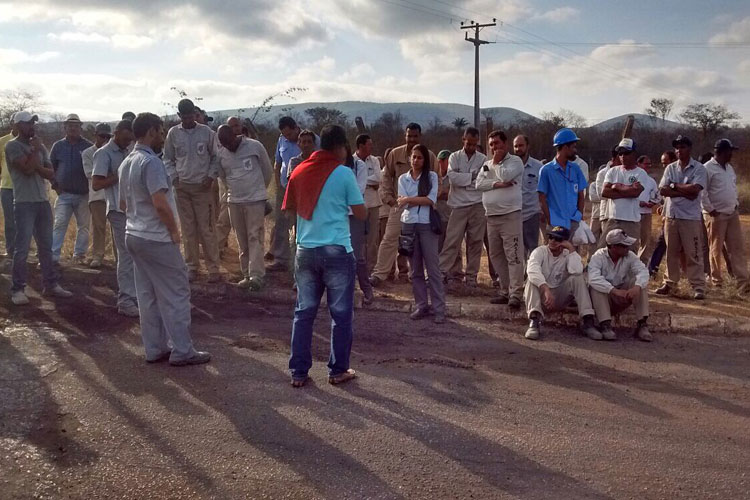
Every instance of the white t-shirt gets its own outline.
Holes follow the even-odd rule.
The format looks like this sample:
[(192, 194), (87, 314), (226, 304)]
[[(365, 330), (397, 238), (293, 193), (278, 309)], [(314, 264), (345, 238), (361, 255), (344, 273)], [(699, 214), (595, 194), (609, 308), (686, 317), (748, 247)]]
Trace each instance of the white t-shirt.
[[(626, 198), (610, 199), (607, 205), (607, 219), (614, 219), (624, 221), (640, 222), (641, 214), (639, 203), (639, 197), (634, 198)], [(645, 187), (648, 183), (648, 175), (646, 171), (639, 167), (629, 170), (622, 166), (617, 166), (609, 169), (605, 176), (604, 184), (618, 184), (631, 185), (638, 182)]]

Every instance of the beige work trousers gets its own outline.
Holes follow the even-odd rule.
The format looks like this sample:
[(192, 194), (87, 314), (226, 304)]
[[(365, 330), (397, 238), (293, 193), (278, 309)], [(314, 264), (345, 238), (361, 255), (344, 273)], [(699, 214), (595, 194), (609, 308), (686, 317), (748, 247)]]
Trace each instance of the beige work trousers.
[(680, 254), (684, 253), (686, 265), (686, 273), (691, 286), (697, 291), (705, 291), (705, 279), (703, 261), (703, 250), (702, 221), (694, 220), (667, 218), (665, 224), (665, 239), (667, 247), (667, 272), (665, 283), (672, 287), (677, 286), (681, 277)]
[(374, 268), (377, 259), (379, 243), (380, 243), (379, 216), (380, 207), (373, 207), (368, 209), (367, 228), (368, 232), (366, 236), (366, 257), (368, 273), (371, 273)]
[(499, 294), (522, 299), (524, 291), (524, 250), (522, 234), (522, 212), (520, 210), (507, 214), (487, 217), (487, 233), (489, 242), (490, 258), (500, 283)]
[(241, 272), (245, 278), (254, 277), (262, 278), (265, 274), (265, 267), (263, 262), (265, 230), (264, 226), (265, 216), (265, 200), (247, 203), (228, 203), (228, 209), (229, 217), (236, 234), (239, 250), (239, 257)]
[[(377, 260), (372, 276), (382, 280), (387, 279), (394, 266), (398, 252), (398, 239), (401, 232), (401, 228), (402, 224), (400, 220), (403, 210), (395, 207), (390, 210), (384, 234), (379, 246)], [(402, 269), (399, 262), (399, 274), (407, 272), (406, 268)]]
[[(600, 292), (590, 287), (590, 292), (591, 300), (596, 316), (598, 322), (611, 321), (613, 315), (618, 314), (633, 305), (635, 309), (636, 317), (639, 320), (648, 317), (649, 313), (648, 300), (648, 292), (647, 288), (642, 289), (638, 299), (632, 303), (625, 305), (613, 303), (611, 296), (608, 294)], [(629, 280), (617, 288), (626, 290), (631, 288), (635, 285), (635, 280)]]
[(107, 229), (106, 200), (96, 200), (89, 202), (89, 209), (91, 217), (92, 249), (92, 259), (103, 260), (105, 254)]
[(529, 281), (526, 282), (524, 293), (524, 298), (528, 316), (533, 312), (537, 312), (544, 317), (544, 314), (565, 309), (575, 299), (580, 317), (594, 315), (594, 311), (589, 294), (588, 287), (582, 275), (570, 275), (562, 284), (554, 288), (550, 288), (555, 300), (554, 308), (550, 310), (545, 309), (541, 290)]
[(213, 200), (213, 194), (211, 188), (205, 188), (200, 184), (190, 184), (179, 182), (176, 189), (178, 208), (186, 262), (189, 270), (196, 272), (200, 269), (199, 237), (206, 261), (207, 271), (212, 274), (219, 273), (219, 255), (216, 237)]
[(219, 187), (218, 205), (215, 205), (218, 209), (216, 225), (216, 230), (217, 246), (220, 251), (224, 249), (227, 245), (228, 238), (232, 228), (230, 220), (229, 207), (227, 201), (227, 189), (225, 183), (221, 179), (217, 179), (218, 189)]
[(446, 236), (440, 256), (440, 270), (449, 279), (454, 278), (453, 273), (456, 269), (456, 262), (461, 253), (461, 247), (465, 236), (466, 239), (466, 251), (467, 259), (465, 273), (466, 281), (476, 281), (480, 266), (485, 233), (487, 225), (484, 208), (482, 202), (465, 207), (454, 208), (451, 213), (446, 230)]
[(730, 267), (740, 286), (746, 285), (749, 280), (747, 261), (744, 246), (744, 240), (740, 223), (739, 212), (735, 210), (734, 214), (719, 214), (715, 216), (705, 215), (707, 225), (710, 248), (710, 257), (711, 279), (715, 285), (720, 285), (723, 281), (721, 263), (724, 246), (726, 248), (727, 266)]
[(653, 252), (653, 240), (652, 220), (653, 216), (650, 212), (649, 214), (641, 214), (640, 229), (640, 245), (637, 254), (640, 259), (644, 264), (648, 265), (650, 257)]
[(615, 229), (621, 229), (626, 232), (628, 236), (636, 238), (636, 240), (630, 248), (630, 250), (637, 254), (640, 246), (640, 222), (626, 221), (614, 219), (608, 219), (602, 223), (602, 232), (599, 241), (599, 248), (603, 248), (606, 247), (606, 237), (609, 232)]

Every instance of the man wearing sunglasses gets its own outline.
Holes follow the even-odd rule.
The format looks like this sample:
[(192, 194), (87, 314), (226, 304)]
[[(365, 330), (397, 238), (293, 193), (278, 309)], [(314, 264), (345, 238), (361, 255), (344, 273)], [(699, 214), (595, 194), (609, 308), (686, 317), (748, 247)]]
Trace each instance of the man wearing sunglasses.
[[(639, 198), (647, 183), (648, 174), (641, 168), (637, 166), (637, 160), (635, 154), (635, 142), (629, 138), (625, 138), (618, 144), (617, 153), (621, 161), (621, 165), (610, 168), (605, 175), (602, 197), (611, 200), (607, 205), (606, 221), (602, 227), (602, 232), (605, 236), (614, 229), (621, 229), (630, 234), (635, 235), (632, 251), (637, 252), (639, 247), (640, 223), (641, 216)], [(604, 246), (606, 238), (600, 238), (600, 247)]]
[(705, 282), (703, 252), (701, 193), (707, 184), (707, 172), (703, 165), (691, 157), (692, 143), (689, 138), (680, 135), (671, 143), (676, 150), (678, 159), (666, 168), (660, 183), (660, 192), (666, 199), (664, 213), (666, 218), (665, 231), (667, 250), (667, 273), (664, 284), (655, 292), (660, 295), (668, 295), (672, 289), (676, 287), (681, 277), (680, 254), (684, 253), (686, 259), (687, 275), (694, 292), (693, 298), (697, 300), (705, 299)]
[(607, 247), (598, 250), (591, 258), (588, 264), (588, 273), (591, 301), (595, 310), (600, 332), (605, 340), (616, 340), (616, 335), (611, 326), (612, 316), (634, 305), (637, 321), (635, 336), (643, 341), (650, 342), (653, 338), (647, 327), (648, 309), (648, 288), (649, 274), (646, 267), (631, 249), (635, 245), (636, 238), (629, 236), (623, 229), (613, 229), (605, 237)]
[(562, 310), (575, 300), (582, 320), (582, 332), (593, 340), (602, 340), (602, 334), (594, 327), (594, 312), (587, 286), (583, 277), (583, 266), (582, 259), (569, 240), (570, 232), (567, 228), (556, 226), (547, 231), (548, 243), (535, 249), (529, 257), (527, 271), (528, 277), (524, 293), (530, 325), (525, 334), (525, 339), (534, 340), (539, 339), (541, 322), (545, 313)]

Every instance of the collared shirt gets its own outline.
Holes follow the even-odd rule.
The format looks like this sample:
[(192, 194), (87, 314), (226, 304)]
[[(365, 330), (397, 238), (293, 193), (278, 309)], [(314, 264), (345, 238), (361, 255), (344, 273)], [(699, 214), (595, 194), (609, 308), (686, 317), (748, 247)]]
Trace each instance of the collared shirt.
[[(394, 148), (385, 159), (385, 166), (382, 172), (380, 192), (381, 199), (384, 204), (395, 206), (398, 193), (398, 182), (401, 175), (410, 171), (410, 158), (407, 152), (407, 147), (404, 143), (404, 145)], [(432, 170), (436, 170), (438, 166), (437, 160), (434, 154), (430, 150), (430, 162)]]
[[(129, 154), (128, 148), (120, 148), (112, 138), (108, 143), (94, 153), (93, 159), (94, 159), (93, 175), (108, 177), (113, 174), (117, 175), (121, 164)], [(103, 193), (107, 202), (107, 213), (114, 211), (121, 212), (120, 208), (119, 187), (115, 184), (99, 191)]]
[(171, 183), (164, 164), (151, 148), (137, 143), (133, 151), (122, 163), (119, 169), (119, 197), (125, 200), (126, 206), (126, 234), (157, 242), (173, 242), (167, 227), (162, 221), (153, 205), (152, 196), (158, 192), (164, 192), (175, 219), (177, 215), (175, 200)]
[(601, 197), (601, 195), (605, 181), (606, 175), (609, 169), (612, 168), (612, 161), (610, 161), (599, 169), (596, 177), (595, 184), (590, 191), (596, 191), (597, 195), (596, 195), (600, 202), (599, 205), (599, 215), (601, 220), (606, 220), (611, 199)]
[(5, 156), (5, 148), (6, 144), (15, 138), (9, 132), (7, 135), (0, 137), (0, 170), (1, 168), (0, 177), (0, 188), (5, 189), (13, 189), (12, 179)]
[(725, 214), (733, 214), (739, 205), (736, 175), (732, 165), (728, 163), (723, 167), (714, 157), (704, 164), (707, 174), (707, 184), (701, 194), (702, 207), (704, 213), (709, 213), (715, 210), (720, 213)]
[(366, 189), (364, 195), (366, 209), (380, 207), (382, 204), (378, 191), (381, 179), (381, 173), (380, 162), (377, 157), (370, 155), (364, 160), (354, 153), (355, 160), (362, 161), (366, 166), (367, 177), (366, 178)]
[(267, 200), (267, 188), (273, 176), (273, 169), (268, 154), (263, 146), (259, 141), (243, 137), (235, 153), (224, 147), (219, 148), (219, 177), (225, 181), (227, 192), (227, 203), (247, 203)]
[(576, 252), (571, 252), (565, 248), (558, 256), (554, 256), (547, 245), (542, 245), (533, 250), (529, 257), (527, 267), (527, 273), (529, 282), (535, 286), (539, 287), (545, 284), (552, 288), (556, 288), (562, 285), (569, 276), (574, 275), (581, 275), (583, 272), (583, 264), (580, 255)]
[(522, 182), (522, 202), (523, 220), (527, 220), (541, 212), (537, 188), (538, 188), (539, 176), (542, 165), (540, 161), (529, 156), (524, 167)]
[(218, 151), (219, 143), (215, 133), (208, 126), (196, 123), (195, 127), (187, 129), (181, 124), (176, 125), (168, 131), (163, 150), (163, 157), (166, 169), (171, 181), (177, 180), (187, 184), (199, 184), (208, 178), (214, 179), (218, 178)]
[[(430, 224), (430, 206), (426, 205), (406, 205), (401, 217), (401, 222), (411, 224)], [(409, 171), (398, 178), (398, 197), (417, 197), (418, 193), (419, 177), (415, 180)], [(430, 182), (430, 190), (427, 196), (434, 204), (437, 200), (438, 184), (438, 177), (436, 172), (430, 170), (429, 174)]]
[(600, 190), (600, 174), (601, 176), (601, 187), (603, 185), (605, 173), (601, 173), (610, 167), (611, 161), (606, 164), (600, 166), (595, 177), (594, 182), (590, 183), (588, 190), (589, 198), (592, 203), (591, 213), (593, 219), (601, 219), (601, 207), (602, 201)]
[[(704, 190), (707, 184), (707, 175), (705, 167), (697, 161), (691, 158), (688, 166), (684, 169), (680, 167), (679, 160), (668, 165), (664, 172), (663, 176), (659, 185), (661, 187), (667, 186), (671, 183), (680, 184), (699, 184)], [(666, 197), (664, 213), (667, 218), (675, 219), (696, 220), (702, 220), (701, 197), (700, 192), (698, 196), (694, 201), (684, 197)]]
[(88, 199), (89, 203), (96, 201), (101, 201), (106, 199), (104, 190), (97, 191), (93, 190), (91, 177), (92, 177), (94, 166), (94, 154), (99, 148), (95, 145), (93, 145), (81, 153), (84, 171), (89, 181), (89, 195)]
[(340, 164), (330, 175), (324, 185), (310, 221), (297, 215), (297, 245), (302, 248), (315, 248), (323, 246), (338, 245), (345, 247), (348, 252), (352, 252), (349, 212), (351, 206), (363, 205), (364, 201), (357, 184), (355, 175), (349, 167)]
[[(280, 182), (282, 187), (286, 188), (290, 174), (289, 163), (291, 159), (301, 154), (301, 151), (297, 143), (288, 140), (282, 135), (280, 135), (275, 150), (275, 162), (281, 165), (280, 172)], [(320, 150), (320, 140), (319, 136), (315, 135), (315, 150)]]
[(89, 188), (89, 183), (84, 170), (81, 153), (85, 150), (92, 146), (92, 143), (82, 138), (74, 143), (70, 142), (66, 137), (54, 143), (50, 151), (50, 160), (55, 173), (55, 188), (62, 192), (74, 194), (88, 194)]
[[(607, 219), (635, 222), (639, 222), (641, 213), (639, 202), (641, 197), (627, 198), (619, 198), (613, 199), (607, 198), (602, 195), (602, 199), (608, 199), (606, 218)], [(621, 184), (629, 186), (638, 182), (644, 186), (644, 192), (649, 177), (646, 171), (639, 167), (628, 170), (624, 166), (620, 165), (609, 169), (605, 175), (604, 184)]]
[(581, 221), (582, 215), (578, 207), (578, 196), (588, 185), (579, 166), (575, 163), (568, 161), (564, 172), (556, 159), (541, 167), (538, 191), (545, 194), (550, 217), (550, 226), (561, 226), (569, 229), (572, 221)]
[(449, 164), (447, 174), (450, 184), (450, 191), (448, 199), (448, 205), (452, 208), (457, 208), (469, 206), (482, 202), (483, 197), (481, 192), (476, 189), (476, 180), (480, 171), (487, 160), (487, 156), (477, 150), (470, 158), (463, 148), (450, 154), (449, 159)]
[(648, 270), (635, 253), (630, 251), (615, 264), (609, 254), (608, 248), (604, 247), (596, 251), (589, 261), (588, 266), (588, 280), (591, 287), (599, 292), (609, 294), (613, 288), (620, 288), (626, 283), (634, 280), (634, 284), (644, 289), (648, 286), (649, 278)]
[[(494, 163), (492, 156), (487, 160), (481, 169), (476, 180), (476, 189), (482, 193), (482, 200), (487, 216), (503, 215), (522, 210), (522, 176), (524, 172), (524, 166), (522, 161), (518, 156), (507, 153), (499, 163)], [(504, 188), (494, 188), (495, 182), (513, 182), (511, 186)]]
[[(48, 201), (48, 181), (40, 176), (37, 172), (29, 176), (13, 166), (16, 160), (24, 156), (30, 155), (32, 151), (32, 147), (16, 138), (7, 143), (5, 147), (5, 155), (12, 179), (14, 193), (14, 203), (25, 202), (41, 202)], [(43, 165), (48, 168), (52, 168), (49, 158), (49, 154), (46, 148), (42, 145), (40, 150), (37, 152)]]
[[(657, 204), (661, 203), (662, 199), (657, 183), (649, 174), (645, 180), (644, 189), (639, 198), (639, 204), (642, 202)], [(653, 212), (653, 208), (645, 207), (640, 207), (640, 211), (642, 215), (646, 214), (650, 214)]]

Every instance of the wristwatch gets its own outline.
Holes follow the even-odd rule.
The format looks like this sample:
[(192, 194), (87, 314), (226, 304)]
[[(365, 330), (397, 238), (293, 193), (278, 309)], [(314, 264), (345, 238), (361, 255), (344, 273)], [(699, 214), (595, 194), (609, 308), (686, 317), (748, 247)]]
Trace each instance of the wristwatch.
[(676, 184), (673, 182), (669, 184), (669, 188), (673, 190), (676, 189)]

